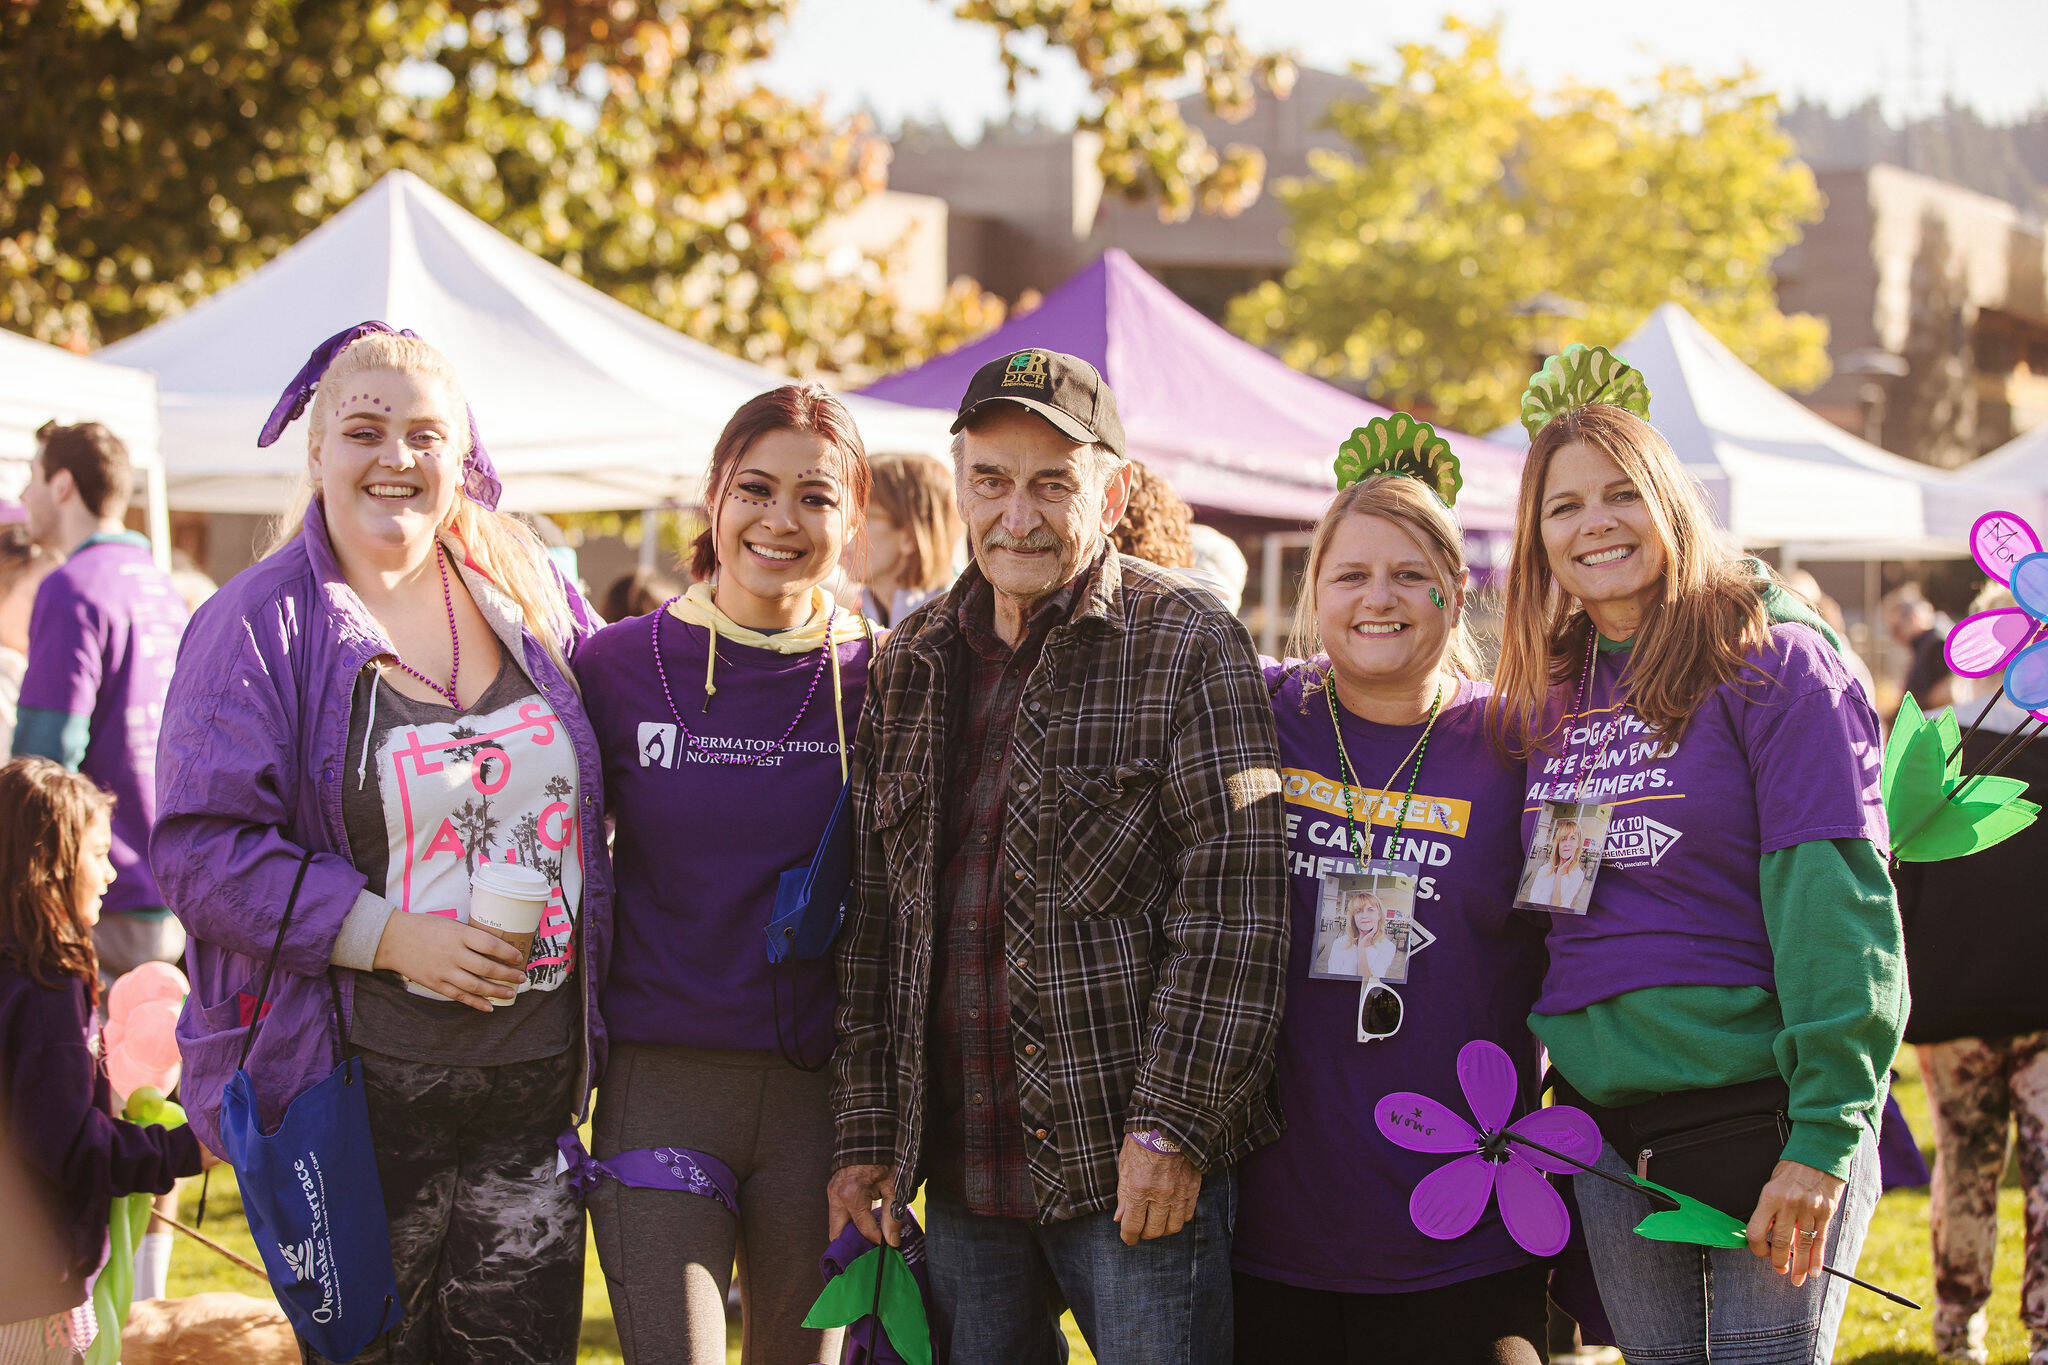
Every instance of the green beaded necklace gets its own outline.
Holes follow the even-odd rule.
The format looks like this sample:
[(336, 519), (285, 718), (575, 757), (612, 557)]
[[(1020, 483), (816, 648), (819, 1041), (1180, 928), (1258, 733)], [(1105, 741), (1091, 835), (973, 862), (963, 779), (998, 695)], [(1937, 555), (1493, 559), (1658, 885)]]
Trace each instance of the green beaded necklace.
[[(1370, 809), (1363, 840), (1357, 827), (1353, 793), (1359, 784), (1357, 773), (1349, 758), (1341, 728), (1333, 667), (1325, 688), (1339, 759), (1340, 779), (1343, 785), (1345, 815), (1353, 849), (1362, 869), (1370, 867), (1372, 856), (1370, 838), (1376, 819)], [(1431, 703), (1423, 731), (1416, 744), (1398, 763), (1380, 790), (1383, 797), (1399, 779), (1399, 772), (1414, 759), (1407, 790), (1399, 806), (1392, 836), (1397, 841), (1405, 827), (1405, 821), (1419, 777), (1424, 755), (1443, 700), (1443, 682), (1440, 677)]]

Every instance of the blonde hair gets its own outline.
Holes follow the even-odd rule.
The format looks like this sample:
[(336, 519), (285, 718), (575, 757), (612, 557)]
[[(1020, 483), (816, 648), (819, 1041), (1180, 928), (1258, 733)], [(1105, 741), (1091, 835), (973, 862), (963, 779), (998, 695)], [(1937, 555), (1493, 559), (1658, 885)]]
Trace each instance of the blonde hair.
[[(1325, 652), (1316, 616), (1317, 588), (1321, 567), (1337, 528), (1353, 516), (1374, 516), (1397, 524), (1417, 543), (1434, 570), (1447, 608), (1457, 592), (1467, 569), (1461, 531), (1452, 513), (1421, 481), (1405, 475), (1381, 474), (1364, 479), (1339, 492), (1314, 529), (1289, 643), (1289, 653), (1308, 660)], [(1444, 659), (1458, 676), (1475, 679), (1483, 673), (1479, 655), (1461, 616), (1450, 626)]]
[[(575, 627), (566, 599), (539, 539), (520, 520), (477, 504), (462, 485), (470, 450), (470, 427), (465, 420), (453, 435), (463, 463), (454, 474), (459, 488), (453, 509), (444, 527), (462, 545), (469, 561), (517, 605), (526, 628), (541, 642), (564, 677), (572, 679), (565, 653)], [(308, 458), (317, 451), (340, 403), (342, 381), (370, 370), (387, 369), (445, 384), (456, 407), (466, 411), (461, 386), (448, 360), (437, 350), (419, 338), (381, 332), (368, 334), (347, 345), (323, 374), (309, 406)], [(272, 525), (260, 553), (272, 554), (299, 533), (307, 507), (318, 495), (308, 468), (288, 508)]]
[(1522, 473), (1489, 726), (1496, 743), (1512, 757), (1525, 758), (1555, 738), (1540, 732), (1550, 688), (1579, 676), (1593, 627), (1585, 610), (1563, 592), (1552, 572), (1540, 528), (1545, 482), (1556, 453), (1569, 444), (1582, 443), (1612, 459), (1640, 494), (1666, 561), (1659, 592), (1636, 634), (1623, 681), (1628, 703), (1644, 723), (1675, 743), (1693, 713), (1713, 690), (1742, 676), (1749, 654), (1767, 642), (1770, 623), (1752, 570), (1721, 544), (1698, 487), (1661, 434), (1645, 420), (1615, 405), (1595, 403), (1554, 417), (1535, 437)]
[(877, 510), (901, 527), (909, 538), (913, 565), (903, 585), (918, 592), (933, 592), (952, 581), (955, 557), (963, 535), (963, 525), (957, 507), (953, 475), (939, 460), (923, 454), (891, 454), (873, 459), (870, 515)]

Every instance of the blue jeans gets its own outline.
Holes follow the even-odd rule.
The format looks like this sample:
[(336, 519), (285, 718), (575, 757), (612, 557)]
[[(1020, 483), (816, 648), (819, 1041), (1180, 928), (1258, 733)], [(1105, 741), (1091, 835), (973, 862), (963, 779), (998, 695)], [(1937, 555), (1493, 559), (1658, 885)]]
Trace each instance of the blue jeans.
[[(1850, 1285), (1833, 1277), (1815, 1273), (1798, 1288), (1749, 1251), (1654, 1241), (1634, 1235), (1633, 1227), (1653, 1210), (1643, 1197), (1587, 1175), (1575, 1177), (1575, 1192), (1595, 1274), (1618, 1345), (1631, 1365), (1813, 1365), (1830, 1361)], [(1826, 1264), (1853, 1272), (1880, 1192), (1876, 1144), (1867, 1134), (1853, 1157), (1846, 1188), (1827, 1235)], [(1599, 1168), (1627, 1176), (1633, 1169), (1609, 1146), (1602, 1147)]]
[(1233, 1337), (1229, 1250), (1237, 1209), (1234, 1169), (1205, 1176), (1194, 1216), (1178, 1233), (1125, 1247), (1110, 1212), (1092, 1214), (1045, 1226), (1031, 1220), (980, 1216), (926, 1187), (925, 1242), (935, 1306), (934, 1339), (948, 1365), (1061, 1365), (1068, 1353), (1058, 1322), (1062, 1304), (1071, 1308), (1088, 1343), (1102, 1365), (1228, 1365)]

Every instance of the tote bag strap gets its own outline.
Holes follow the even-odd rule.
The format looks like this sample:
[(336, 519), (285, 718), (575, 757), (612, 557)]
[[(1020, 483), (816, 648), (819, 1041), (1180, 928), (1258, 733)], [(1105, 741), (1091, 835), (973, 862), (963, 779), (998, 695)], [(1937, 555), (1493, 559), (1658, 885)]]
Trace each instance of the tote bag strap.
[[(313, 854), (308, 850), (302, 856), (269, 958), (266, 963), (258, 997), (252, 1011), (237, 1067), (238, 1071), (245, 1066), (258, 1027), (262, 1019), (274, 973), (284, 940)], [(339, 1015), (339, 1002), (336, 998), (336, 1010)]]

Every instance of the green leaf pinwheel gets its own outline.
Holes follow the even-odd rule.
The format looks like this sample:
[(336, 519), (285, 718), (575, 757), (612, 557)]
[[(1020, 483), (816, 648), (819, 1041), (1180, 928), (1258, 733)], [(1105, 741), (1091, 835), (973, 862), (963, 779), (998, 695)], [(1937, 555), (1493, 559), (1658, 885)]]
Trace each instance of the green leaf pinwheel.
[(1522, 396), (1521, 422), (1532, 439), (1558, 415), (1598, 402), (1619, 406), (1647, 420), (1651, 393), (1640, 371), (1606, 348), (1575, 343), (1553, 356), (1532, 376)]
[(1415, 478), (1431, 489), (1446, 506), (1453, 505), (1462, 486), (1461, 467), (1447, 440), (1436, 433), (1430, 424), (1421, 422), (1404, 412), (1395, 412), (1358, 427), (1340, 446), (1334, 466), (1338, 489), (1345, 489), (1365, 478), (1380, 474), (1397, 474)]
[(1960, 772), (1962, 740), (1953, 711), (1943, 711), (1930, 721), (1910, 694), (1904, 698), (1884, 754), (1881, 789), (1889, 827), (1896, 832), (1892, 856), (1901, 861), (1932, 862), (1962, 856), (1991, 846), (2027, 827), (2039, 815), (2040, 806), (2023, 798), (2028, 785), (2022, 780), (1989, 774), (1966, 776)]
[(862, 1254), (828, 1282), (802, 1322), (804, 1327), (822, 1329), (849, 1325), (870, 1314), (876, 1315), (889, 1341), (909, 1365), (933, 1365), (929, 1325), (917, 1283), (899, 1248), (882, 1246)]

